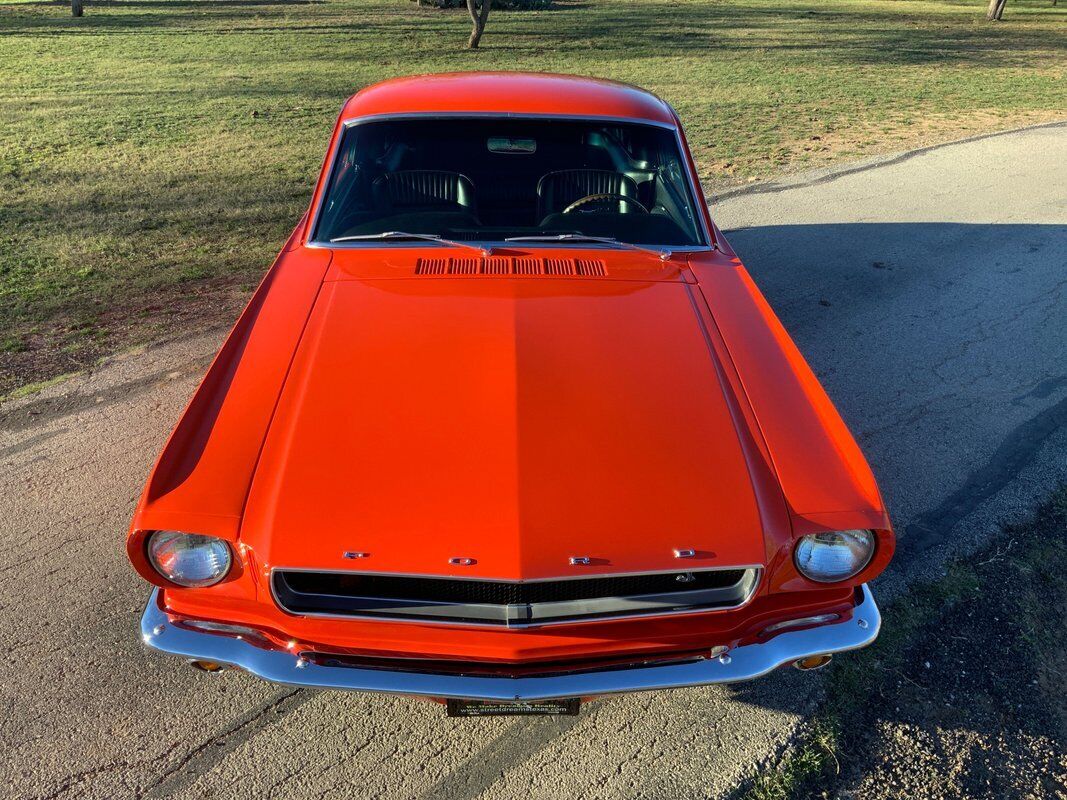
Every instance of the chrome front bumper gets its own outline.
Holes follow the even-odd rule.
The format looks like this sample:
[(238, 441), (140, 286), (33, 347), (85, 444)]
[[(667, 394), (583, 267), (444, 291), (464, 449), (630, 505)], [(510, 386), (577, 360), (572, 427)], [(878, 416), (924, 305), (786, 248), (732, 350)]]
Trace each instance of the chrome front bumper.
[(315, 664), (287, 651), (264, 649), (232, 636), (198, 631), (172, 624), (158, 603), (158, 589), (152, 593), (140, 625), (144, 643), (156, 650), (188, 659), (211, 661), (232, 665), (271, 682), (303, 687), (389, 693), (439, 698), (494, 700), (545, 700), (686, 687), (751, 680), (804, 657), (858, 649), (870, 644), (877, 637), (882, 619), (868, 586), (862, 585), (862, 601), (854, 608), (852, 618), (803, 630), (783, 632), (765, 642), (738, 647), (718, 657), (696, 662), (611, 669), (541, 677), (487, 677), (407, 672)]

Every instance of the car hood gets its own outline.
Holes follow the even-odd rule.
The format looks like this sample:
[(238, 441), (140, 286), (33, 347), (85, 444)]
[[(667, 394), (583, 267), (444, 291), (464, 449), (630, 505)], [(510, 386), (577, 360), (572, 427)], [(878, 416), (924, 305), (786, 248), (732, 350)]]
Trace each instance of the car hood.
[[(681, 280), (615, 280), (499, 277), (372, 279), (337, 276), (324, 282), (281, 392), (250, 490), (240, 536), (259, 567), (351, 570), (513, 580), (759, 564), (766, 558), (759, 492), (751, 478), (741, 422), (708, 330), (699, 290)], [(694, 550), (693, 558), (681, 561), (674, 550)]]

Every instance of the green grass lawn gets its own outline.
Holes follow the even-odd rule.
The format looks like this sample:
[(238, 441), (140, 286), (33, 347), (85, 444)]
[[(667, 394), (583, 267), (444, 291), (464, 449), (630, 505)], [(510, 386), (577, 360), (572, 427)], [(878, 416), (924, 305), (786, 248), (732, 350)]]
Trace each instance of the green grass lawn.
[(83, 366), (113, 349), (232, 315), (232, 292), (254, 284), (305, 206), (334, 117), (344, 97), (367, 83), (400, 74), (448, 70), (521, 69), (598, 75), (646, 86), (672, 103), (682, 115), (707, 188), (714, 188), (825, 162), (1067, 116), (1067, 6), (1053, 7), (1045, 0), (1011, 0), (1003, 24), (984, 23), (984, 0), (933, 2), (918, 0), (561, 0), (546, 12), (493, 12), (481, 51), (465, 51), (466, 13), (421, 9), (406, 0), (131, 0), (88, 4), (85, 18), (73, 19), (66, 5), (20, 0), (0, 6), (0, 395), (19, 384)]

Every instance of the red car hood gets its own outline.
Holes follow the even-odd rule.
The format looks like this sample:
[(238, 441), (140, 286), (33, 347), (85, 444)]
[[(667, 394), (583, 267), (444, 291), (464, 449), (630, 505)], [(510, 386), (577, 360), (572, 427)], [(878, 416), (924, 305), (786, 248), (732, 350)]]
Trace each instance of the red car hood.
[[(261, 568), (290, 567), (515, 579), (758, 564), (767, 559), (756, 487), (750, 476), (738, 411), (707, 329), (698, 290), (675, 276), (669, 280), (461, 278), (356, 279), (335, 273), (324, 283), (284, 385), (253, 480), (240, 535)], [(697, 557), (679, 562), (674, 549), (695, 549)], [(356, 562), (343, 557), (348, 550), (368, 554)], [(589, 566), (573, 566), (571, 557), (588, 557)], [(455, 557), (474, 560), (468, 567), (449, 563)]]

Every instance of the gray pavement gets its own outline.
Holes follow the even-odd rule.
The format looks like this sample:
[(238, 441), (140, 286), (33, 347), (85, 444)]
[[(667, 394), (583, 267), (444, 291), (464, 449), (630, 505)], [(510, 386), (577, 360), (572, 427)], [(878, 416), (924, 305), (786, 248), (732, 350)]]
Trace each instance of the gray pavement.
[[(207, 797), (564, 798), (722, 798), (762, 763), (780, 752), (819, 697), (819, 678), (786, 670), (751, 684), (598, 700), (577, 720), (448, 720), (436, 704), (396, 698), (320, 693), (271, 686), (234, 672), (209, 677), (142, 650), (135, 631), (147, 588), (128, 568), (121, 541), (144, 476), (225, 331), (211, 331), (112, 360), (101, 369), (0, 408), (0, 696), (0, 760), (8, 796), (30, 798)], [(975, 548), (995, 523), (1025, 514), (1067, 471), (1067, 125), (1000, 135), (747, 190), (713, 205), (716, 217), (823, 381), (873, 463), (899, 531), (901, 554), (875, 592), (890, 598), (910, 579), (937, 574), (947, 555)]]

